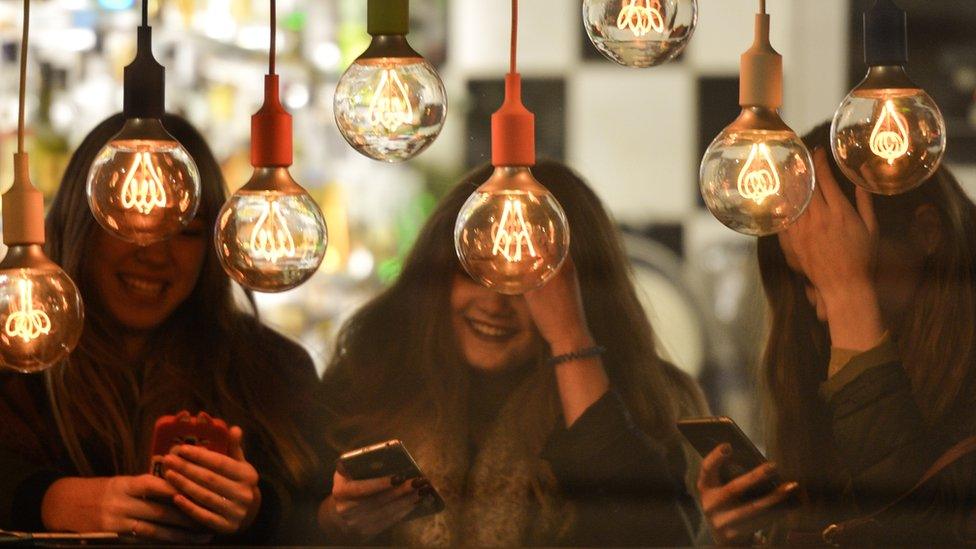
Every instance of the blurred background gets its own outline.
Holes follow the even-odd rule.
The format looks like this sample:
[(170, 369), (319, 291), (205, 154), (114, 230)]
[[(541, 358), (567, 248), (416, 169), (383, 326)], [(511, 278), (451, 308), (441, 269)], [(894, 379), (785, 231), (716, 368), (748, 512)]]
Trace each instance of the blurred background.
[[(700, 380), (716, 412), (732, 416), (754, 437), (761, 433), (754, 378), (764, 331), (764, 303), (757, 276), (754, 241), (724, 228), (703, 207), (697, 185), (698, 162), (711, 139), (738, 114), (738, 57), (752, 42), (755, 0), (699, 0), (699, 24), (687, 50), (670, 65), (640, 70), (620, 67), (601, 57), (585, 38), (579, 0), (532, 0), (521, 4), (519, 61), (526, 105), (536, 114), (539, 155), (567, 161), (591, 183), (620, 224), (648, 312), (667, 357)], [(365, 0), (278, 0), (278, 65), (286, 106), (294, 114), (296, 159), (292, 173), (318, 200), (330, 228), (329, 250), (321, 269), (306, 285), (282, 294), (257, 296), (264, 320), (303, 343), (324, 369), (335, 331), (348, 315), (397, 276), (401, 260), (437, 199), (468, 169), (489, 159), (489, 115), (500, 105), (508, 56), (509, 8), (508, 0), (412, 0), (410, 43), (439, 69), (449, 95), (448, 118), (440, 138), (415, 160), (398, 166), (372, 161), (353, 151), (340, 136), (333, 120), (332, 97), (339, 76), (367, 45)], [(260, 106), (267, 61), (269, 7), (267, 0), (152, 0), (155, 56), (167, 67), (167, 109), (185, 116), (202, 130), (222, 164), (232, 192), (249, 178), (249, 116)], [(28, 125), (33, 180), (49, 197), (55, 190), (72, 149), (97, 122), (122, 108), (122, 69), (134, 55), (138, 9), (135, 0), (33, 0)], [(830, 118), (843, 97), (862, 77), (861, 14), (870, 0), (771, 0), (772, 43), (785, 59), (784, 118), (799, 134)], [(909, 15), (909, 74), (937, 100), (948, 122), (948, 161), (967, 188), (976, 192), (976, 40), (976, 3), (971, 0), (898, 0)], [(10, 156), (16, 146), (17, 68), (21, 18), (20, 0), (0, 0), (0, 182), (5, 190), (12, 180)]]

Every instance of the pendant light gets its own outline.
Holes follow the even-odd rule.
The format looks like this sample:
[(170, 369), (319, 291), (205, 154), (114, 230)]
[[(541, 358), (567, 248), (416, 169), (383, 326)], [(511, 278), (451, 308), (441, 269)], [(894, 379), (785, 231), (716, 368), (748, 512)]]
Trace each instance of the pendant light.
[(864, 54), (868, 71), (865, 77), (845, 98), (836, 112), (831, 127), (831, 147), (834, 157), (845, 176), (853, 182), (871, 192), (886, 195), (898, 194), (917, 187), (932, 175), (941, 163), (946, 147), (946, 128), (942, 114), (933, 99), (907, 76), (905, 69), (907, 61), (907, 14), (890, 0), (878, 0), (863, 16)]
[(142, 23), (137, 32), (137, 50), (135, 58), (124, 70), (124, 98), (123, 113), (126, 119), (121, 131), (110, 140), (93, 161), (87, 180), (88, 201), (95, 218), (104, 229), (122, 239), (141, 245), (146, 245), (175, 236), (194, 218), (200, 201), (200, 176), (196, 165), (187, 151), (163, 126), (165, 90), (165, 70), (154, 58), (151, 47), (151, 28), (148, 24), (148, 0), (142, 0)]
[(583, 23), (589, 39), (596, 49), (607, 58), (621, 65), (636, 68), (645, 68), (663, 64), (676, 58), (687, 46), (696, 27), (698, 18), (698, 0), (582, 0)]
[(492, 115), (492, 162), (495, 171), (467, 200), (460, 211), (455, 224), (455, 249), (460, 262), (471, 277), (483, 285), (504, 294), (521, 294), (541, 286), (555, 275), (569, 252), (570, 231), (564, 211), (553, 195), (533, 177), (530, 169), (535, 163), (535, 130), (534, 115), (525, 108), (521, 101), (521, 80), (516, 68), (517, 46), (518, 0), (512, 0), (512, 17), (510, 70), (505, 79), (505, 98), (502, 107)]
[(251, 119), (251, 162), (255, 169), (250, 180), (225, 203), (217, 217), (214, 237), (218, 256), (225, 271), (242, 286), (259, 292), (280, 292), (298, 286), (314, 274), (323, 260), (327, 245), (327, 228), (321, 211), (309, 193), (292, 179), (288, 169), (293, 160), (292, 133), (292, 117), (281, 105), (279, 97), (279, 78), (275, 70), (276, 42), (276, 1), (271, 0), (269, 71), (264, 80), (264, 105)]
[(771, 46), (769, 40), (770, 18), (765, 9), (765, 0), (759, 0), (760, 10), (755, 19), (755, 38), (752, 47), (741, 55), (740, 96), (741, 115), (712, 141), (705, 153), (700, 168), (700, 191), (707, 207), (716, 218), (731, 229), (747, 235), (760, 236), (777, 233), (792, 224), (806, 209), (814, 189), (814, 174), (812, 158), (804, 143), (780, 117), (778, 110), (782, 103), (782, 58)]
[(18, 131), (17, 152), (14, 156), (14, 182), (2, 198), (3, 239), (9, 250), (0, 265), (0, 366), (23, 373), (36, 372), (52, 367), (66, 358), (76, 346), (83, 328), (83, 303), (76, 286), (67, 274), (47, 257), (42, 249), (45, 239), (43, 196), (30, 182), (28, 155), (24, 149), (27, 52), (29, 29), (29, 0), (24, 0), (23, 15), (23, 36), (21, 45)]
[(443, 84), (434, 67), (409, 45), (406, 38), (409, 28), (408, 0), (367, 0), (367, 31), (373, 39), (365, 52), (356, 59), (340, 78), (334, 96), (335, 120), (342, 136), (357, 151), (370, 158), (391, 162), (401, 161), (414, 157), (427, 148), (438, 136), (443, 126), (447, 110), (447, 99)]

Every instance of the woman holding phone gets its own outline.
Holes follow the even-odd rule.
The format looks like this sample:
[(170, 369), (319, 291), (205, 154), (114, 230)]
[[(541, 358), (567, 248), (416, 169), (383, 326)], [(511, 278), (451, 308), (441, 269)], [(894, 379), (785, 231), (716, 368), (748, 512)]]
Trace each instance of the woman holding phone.
[[(704, 403), (695, 382), (657, 355), (650, 325), (639, 302), (616, 229), (595, 195), (573, 171), (556, 162), (540, 162), (532, 172), (561, 202), (573, 231), (570, 257), (547, 285), (523, 296), (504, 296), (477, 284), (461, 269), (453, 247), (453, 225), (464, 200), (491, 173), (490, 165), (472, 171), (440, 203), (424, 227), (395, 284), (356, 313), (342, 328), (335, 356), (326, 371), (321, 399), (331, 407), (327, 431), (336, 448), (345, 450), (394, 438), (402, 440), (425, 474), (425, 479), (383, 478), (355, 481), (336, 471), (330, 496), (318, 508), (319, 525), (336, 540), (417, 545), (510, 545), (566, 543), (580, 545), (688, 545), (692, 540), (698, 512), (684, 485), (687, 461), (674, 424), (677, 417), (702, 414)], [(444, 512), (401, 523), (422, 501), (430, 483), (447, 503)]]
[[(226, 196), (221, 170), (200, 134), (181, 117), (166, 116), (164, 126), (188, 148), (201, 173), (202, 197), (198, 214), (180, 235), (142, 248), (117, 239), (97, 225), (87, 205), (85, 185), (88, 169), (100, 148), (123, 126), (124, 118), (117, 114), (98, 125), (75, 151), (46, 219), (46, 253), (77, 282), (86, 306), (85, 328), (80, 343), (65, 363), (37, 376), (0, 374), (0, 528), (29, 531), (114, 532), (153, 542), (198, 543), (215, 539), (234, 544), (272, 541), (286, 516), (290, 499), (300, 498), (304, 486), (310, 485), (317, 461), (300, 420), (310, 415), (308, 393), (318, 380), (310, 358), (300, 347), (262, 325), (254, 315), (239, 309), (230, 281), (220, 266), (211, 241), (215, 218)], [(156, 418), (184, 410), (206, 412), (230, 424), (230, 449), (226, 456), (201, 447), (179, 446), (164, 460), (167, 471), (163, 479), (148, 474), (150, 443)]]
[[(721, 446), (703, 460), (700, 481), (702, 507), (717, 542), (726, 544), (751, 542), (755, 533), (777, 523), (776, 540), (786, 542), (788, 533), (820, 532), (829, 525), (880, 510), (911, 489), (938, 457), (956, 442), (976, 433), (976, 208), (944, 165), (918, 188), (894, 197), (872, 196), (843, 178), (829, 153), (829, 126), (821, 125), (804, 138), (814, 155), (818, 187), (807, 211), (794, 226), (778, 236), (759, 239), (759, 263), (771, 313), (771, 328), (762, 371), (772, 406), (771, 454), (776, 461), (722, 485), (717, 472), (728, 457)], [(879, 528), (861, 543), (935, 544), (958, 543), (967, 538), (976, 476), (972, 457), (957, 463), (886, 512)], [(741, 501), (738, 496), (777, 471), (789, 481), (772, 493), (751, 501)], [(802, 507), (788, 514), (780, 503), (796, 491)]]

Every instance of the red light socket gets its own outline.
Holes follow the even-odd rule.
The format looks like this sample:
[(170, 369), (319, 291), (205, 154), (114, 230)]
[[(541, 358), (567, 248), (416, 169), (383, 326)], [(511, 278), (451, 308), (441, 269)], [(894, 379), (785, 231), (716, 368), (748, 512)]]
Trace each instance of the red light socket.
[(277, 74), (265, 75), (265, 100), (261, 108), (252, 116), (251, 125), (251, 164), (256, 167), (286, 167), (291, 165), (293, 161), (293, 144), (292, 117), (281, 104), (279, 97), (279, 79)]

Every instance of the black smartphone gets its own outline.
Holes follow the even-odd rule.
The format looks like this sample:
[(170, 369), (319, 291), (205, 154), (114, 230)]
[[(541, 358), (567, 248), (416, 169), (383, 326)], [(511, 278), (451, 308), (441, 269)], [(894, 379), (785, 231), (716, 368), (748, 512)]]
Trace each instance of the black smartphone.
[[(338, 457), (337, 468), (341, 474), (353, 480), (363, 480), (398, 475), (410, 479), (424, 476), (418, 465), (401, 442), (394, 439), (347, 452)], [(417, 508), (404, 520), (410, 520), (443, 511), (445, 503), (432, 484), (423, 490), (424, 496)]]
[[(767, 459), (731, 418), (723, 416), (704, 417), (684, 419), (677, 422), (677, 428), (703, 458), (721, 444), (726, 443), (732, 447), (732, 456), (720, 471), (720, 477), (723, 484), (751, 471), (767, 462)], [(741, 495), (743, 500), (752, 500), (772, 492), (783, 482), (779, 475), (774, 474)], [(797, 501), (795, 492), (780, 505), (794, 506)]]

